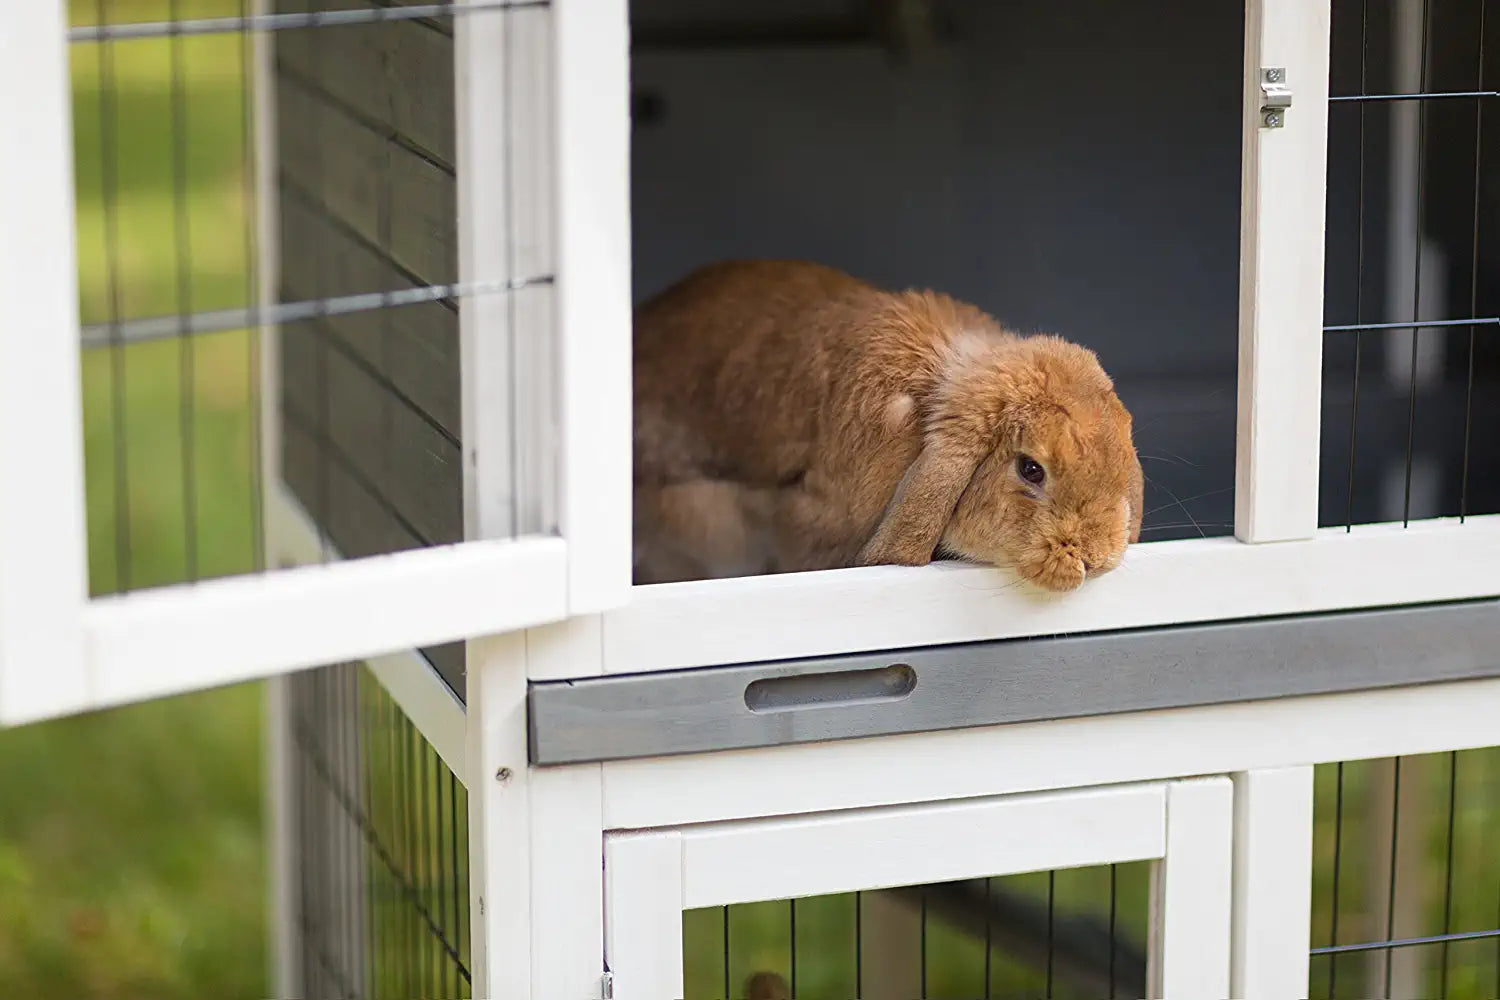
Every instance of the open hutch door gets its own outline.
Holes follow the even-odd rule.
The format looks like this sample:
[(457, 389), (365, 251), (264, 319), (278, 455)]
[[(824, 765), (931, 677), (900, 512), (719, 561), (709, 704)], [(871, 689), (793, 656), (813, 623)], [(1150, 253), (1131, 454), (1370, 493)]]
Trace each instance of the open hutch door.
[[(627, 66), (624, 3), (572, 14), (573, 5), (474, 2), (309, 14), (305, 3), (259, 0), (244, 17), (194, 20), (192, 33), (124, 21), (70, 28), (63, 0), (43, 0), (4, 14), (0, 90), (34, 99), (5, 102), (0, 121), (33, 150), (0, 168), (0, 538), (0, 721), (9, 724), (417, 648), (462, 698), (462, 642), (619, 606), (629, 596), (629, 247)], [(95, 109), (70, 105), (77, 73), (116, 74), (149, 45), (182, 59), (182, 36), (223, 41), (221, 56), (245, 81), (228, 139), (245, 154), (238, 272), (223, 290), (186, 276), (162, 303), (136, 292), (121, 245), (120, 177), (74, 174), (74, 142), (103, 142), (105, 157), (131, 140)], [(170, 501), (184, 528), (172, 567), (147, 567), (132, 555), (151, 501), (134, 470), (152, 448), (172, 452)], [(204, 385), (214, 360), (234, 351), (243, 422), (221, 442), (205, 429)], [(144, 359), (169, 354), (177, 402), (147, 447), (141, 444)], [(183, 176), (177, 176), (176, 268), (188, 276), (214, 235), (185, 209)], [(240, 482), (245, 557), (219, 559), (225, 498), (204, 483)], [(75, 198), (102, 202), (105, 236), (75, 225)], [(77, 277), (96, 256), (107, 277), (102, 302)], [(174, 126), (190, 151), (206, 121), (191, 112)], [(111, 400), (95, 434), (90, 400)], [(85, 423), (91, 457), (85, 486)]]

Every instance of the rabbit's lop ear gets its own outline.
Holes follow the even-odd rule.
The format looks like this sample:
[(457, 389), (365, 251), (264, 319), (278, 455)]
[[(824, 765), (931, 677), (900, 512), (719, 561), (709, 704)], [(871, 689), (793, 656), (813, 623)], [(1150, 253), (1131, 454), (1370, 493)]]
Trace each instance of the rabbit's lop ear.
[(898, 485), (875, 532), (859, 553), (857, 564), (863, 566), (891, 564), (916, 566), (930, 562), (961, 496), (967, 487), (983, 456), (952, 442), (939, 439), (927, 442)]

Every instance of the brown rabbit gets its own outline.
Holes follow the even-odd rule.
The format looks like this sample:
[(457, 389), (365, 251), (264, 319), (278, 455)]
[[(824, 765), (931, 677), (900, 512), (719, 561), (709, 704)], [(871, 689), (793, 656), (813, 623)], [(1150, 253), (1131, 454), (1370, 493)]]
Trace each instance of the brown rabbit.
[(717, 263), (698, 270), (637, 309), (634, 336), (636, 575), (639, 582), (886, 564), (921, 565), (940, 555), (1015, 567), (1022, 577), (1049, 590), (1067, 591), (1119, 564), (1128, 543), (1138, 540), (1142, 513), (1142, 473), (1131, 437), (1131, 419), (1092, 352), (1054, 336), (1018, 336), (975, 307), (931, 291), (885, 292), (823, 265), (788, 260)]

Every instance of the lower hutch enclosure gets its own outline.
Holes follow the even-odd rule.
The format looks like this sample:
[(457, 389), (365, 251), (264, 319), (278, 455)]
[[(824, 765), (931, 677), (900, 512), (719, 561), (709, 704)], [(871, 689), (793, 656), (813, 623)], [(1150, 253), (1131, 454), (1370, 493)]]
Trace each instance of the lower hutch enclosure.
[[(244, 680), (267, 679), (275, 995), (657, 1000), (824, 998), (1493, 996), (1500, 978), (1500, 870), (1489, 847), (1500, 815), (1500, 491), (1500, 150), (1496, 0), (929, 0), (455, 0), (144, 0), (132, 5), (39, 0), (0, 11), (0, 121), (32, 151), (0, 161), (0, 464), (0, 559), (0, 719), (11, 725)], [(1002, 569), (946, 564), (630, 586), (630, 309), (700, 263), (734, 256), (815, 258), (884, 285), (930, 285), (976, 303), (1020, 330), (1051, 330), (1095, 348), (1132, 413), (1147, 479), (1144, 535), (1119, 570), (1064, 596), (1042, 595)], [(169, 281), (144, 281), (141, 259), (170, 259)]]

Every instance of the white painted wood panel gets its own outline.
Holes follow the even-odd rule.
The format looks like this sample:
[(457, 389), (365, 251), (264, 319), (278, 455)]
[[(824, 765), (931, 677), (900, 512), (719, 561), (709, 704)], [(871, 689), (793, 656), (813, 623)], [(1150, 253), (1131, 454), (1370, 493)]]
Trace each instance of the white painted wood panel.
[(1155, 995), (1169, 1000), (1237, 996), (1230, 992), (1230, 952), (1232, 860), (1232, 784), (1228, 778), (1216, 777), (1173, 782), (1167, 788), (1166, 857), (1158, 869), (1160, 880), (1158, 941), (1161, 949), (1155, 968), (1159, 976)]
[(634, 761), (604, 764), (605, 825), (610, 828), (637, 828), (1158, 779), (1489, 746), (1500, 741), (1500, 678), (1396, 689), (1180, 709)]
[(79, 613), (88, 594), (79, 352), (80, 342), (74, 227), (74, 185), (71, 98), (65, 4), (58, 0), (4, 4), (0, 19), (0, 134), (11, 137), (7, 155), (0, 157), (0, 724), (16, 724), (69, 710), (86, 694), (87, 680)]
[(300, 668), (350, 660), (518, 628), (564, 615), (565, 544), (559, 539), (478, 542), (164, 588), (91, 601), (82, 615), (89, 674), (88, 689), (73, 692), (72, 710), (94, 708), (252, 679)]
[[(1235, 535), (1242, 541), (1260, 543), (1312, 538), (1317, 529), (1317, 511), (1322, 344), (1330, 19), (1330, 0), (1248, 0), (1246, 8), (1237, 438)], [(1279, 128), (1263, 127), (1261, 69), (1280, 68), (1294, 96)]]
[(1233, 775), (1235, 820), (1232, 996), (1246, 1000), (1277, 1000), (1304, 996), (1308, 988), (1312, 910), (1313, 767), (1252, 770)]
[(683, 908), (816, 895), (1155, 858), (1165, 851), (1165, 792), (1159, 784), (890, 808), (715, 825), (683, 830)]
[(554, 0), (556, 147), (557, 296), (561, 370), (560, 443), (561, 479), (560, 530), (569, 543), (568, 607), (573, 614), (596, 612), (623, 604), (630, 598), (631, 550), (631, 363), (629, 30), (627, 0)]
[(683, 859), (681, 835), (676, 831), (611, 835), (605, 841), (606, 961), (614, 978), (614, 1000), (674, 1000), (683, 996), (682, 910), (683, 906)]
[(604, 614), (605, 671), (619, 673), (912, 646), (1464, 599), (1500, 595), (1500, 515), (1413, 523), (1409, 528), (1388, 524), (1324, 530), (1310, 541), (1248, 546), (1227, 537), (1134, 545), (1120, 569), (1069, 594), (1050, 596), (1020, 583), (1010, 571), (946, 563), (917, 568), (882, 567), (637, 587), (628, 605)]

